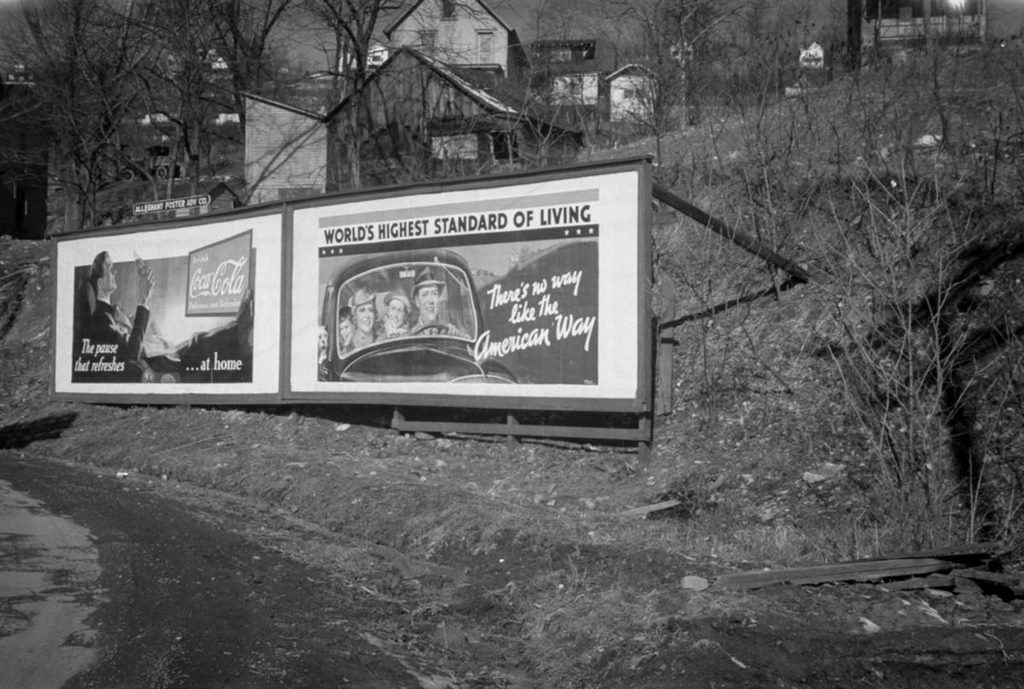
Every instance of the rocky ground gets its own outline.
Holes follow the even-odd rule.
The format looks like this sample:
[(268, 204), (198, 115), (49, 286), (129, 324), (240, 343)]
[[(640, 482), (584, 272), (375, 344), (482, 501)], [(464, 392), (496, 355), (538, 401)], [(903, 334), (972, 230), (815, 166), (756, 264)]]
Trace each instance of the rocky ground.
[[(52, 286), (47, 243), (3, 240), (0, 258), (0, 371), (2, 444), (21, 461), (69, 463), (113, 480), (132, 481), (227, 523), (244, 537), (311, 567), (380, 604), (358, 633), (423, 669), (423, 686), (481, 687), (838, 686), (1017, 686), (1024, 667), (1024, 600), (979, 590), (927, 588), (900, 590), (889, 582), (775, 586), (744, 592), (715, 586), (722, 574), (879, 555), (880, 537), (854, 527), (858, 511), (869, 508), (858, 488), (867, 468), (841, 439), (845, 430), (830, 411), (837, 401), (815, 386), (729, 400), (709, 410), (680, 391), (673, 414), (657, 420), (653, 457), (643, 464), (634, 448), (595, 444), (398, 433), (387, 429), (388, 409), (335, 407), (245, 408), (111, 406), (56, 402), (49, 397)], [(644, 514), (635, 508), (674, 499), (673, 508)], [(1003, 561), (1013, 571), (1013, 553)]]

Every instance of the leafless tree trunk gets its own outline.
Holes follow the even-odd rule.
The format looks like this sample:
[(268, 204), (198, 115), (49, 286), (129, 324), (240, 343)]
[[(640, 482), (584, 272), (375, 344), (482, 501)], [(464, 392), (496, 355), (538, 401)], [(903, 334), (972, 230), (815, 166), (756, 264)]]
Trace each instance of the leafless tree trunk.
[(137, 78), (140, 66), (152, 52), (129, 18), (135, 10), (134, 2), (116, 3), (99, 0), (55, 0), (47, 3), (23, 4), (19, 11), (9, 14), (5, 57), (8, 61), (24, 65), (34, 78), (33, 95), (39, 105), (36, 111), (39, 127), (51, 133), (54, 143), (50, 170), (65, 194), (65, 230), (70, 231), (95, 222), (96, 193), (108, 178), (106, 167), (121, 160), (119, 141), (120, 127), (133, 111), (138, 99)]

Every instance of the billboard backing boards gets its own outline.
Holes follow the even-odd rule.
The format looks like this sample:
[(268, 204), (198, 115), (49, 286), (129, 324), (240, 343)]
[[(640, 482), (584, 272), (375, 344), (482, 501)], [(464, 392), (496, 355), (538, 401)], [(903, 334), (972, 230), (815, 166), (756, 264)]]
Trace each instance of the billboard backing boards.
[(329, 198), (301, 203), (288, 210), (290, 238), (288, 398), (394, 404), (627, 411), (646, 411), (649, 393), (648, 246), (646, 203), (649, 182), (644, 164), (635, 163), (399, 191), (385, 194)]

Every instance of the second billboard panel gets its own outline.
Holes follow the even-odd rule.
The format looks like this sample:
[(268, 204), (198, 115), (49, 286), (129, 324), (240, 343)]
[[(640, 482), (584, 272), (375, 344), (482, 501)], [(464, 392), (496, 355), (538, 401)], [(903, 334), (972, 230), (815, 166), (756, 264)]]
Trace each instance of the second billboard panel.
[(535, 179), (425, 193), (421, 190), (380, 198), (321, 202), (292, 210), (290, 393), (380, 401), (405, 398), (411, 403), (424, 403), (423, 394), (438, 401), (469, 396), (504, 398), (512, 406), (530, 399), (587, 401), (618, 402), (631, 409), (638, 403), (642, 316), (639, 306), (641, 244), (647, 237), (640, 229), (641, 171), (637, 169)]

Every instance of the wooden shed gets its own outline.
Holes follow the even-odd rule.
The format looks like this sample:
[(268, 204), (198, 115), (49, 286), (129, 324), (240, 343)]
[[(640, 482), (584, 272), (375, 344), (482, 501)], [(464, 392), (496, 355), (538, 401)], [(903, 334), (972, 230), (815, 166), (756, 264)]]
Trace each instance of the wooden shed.
[(500, 169), (554, 165), (574, 160), (583, 141), (580, 133), (543, 119), (529, 105), (524, 93), (517, 103), (475, 84), (445, 64), (407, 46), (394, 53), (369, 80), (360, 98), (350, 96), (325, 116), (330, 129), (328, 190), (352, 187), (353, 156), (358, 150), (360, 178), (365, 185), (393, 184), (429, 178), (485, 174)]

